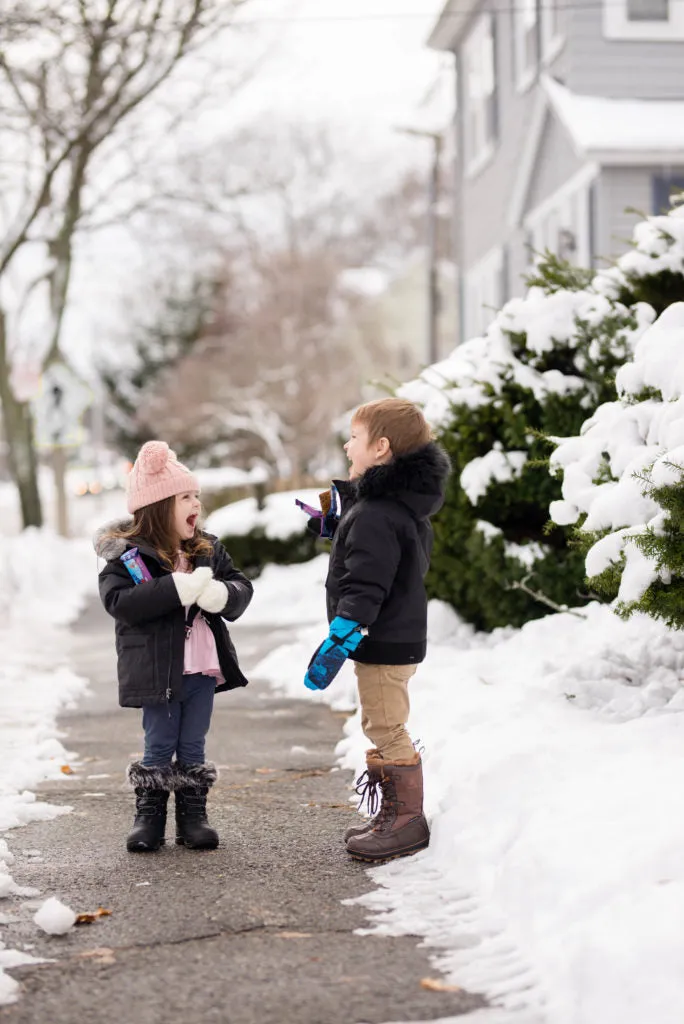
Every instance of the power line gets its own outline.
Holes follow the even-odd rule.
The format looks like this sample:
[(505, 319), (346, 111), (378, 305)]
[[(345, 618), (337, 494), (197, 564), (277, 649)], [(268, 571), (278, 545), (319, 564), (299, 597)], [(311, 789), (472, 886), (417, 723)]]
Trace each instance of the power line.
[[(267, 15), (260, 17), (238, 19), (239, 25), (254, 25), (274, 23), (293, 24), (306, 24), (313, 23), (320, 24), (345, 22), (358, 23), (410, 21), (430, 21), (434, 23), (449, 18), (458, 18), (476, 13), (474, 6), (457, 9), (452, 8), (432, 17), (422, 13), (405, 13), (387, 14), (387, 13), (351, 15), (344, 14), (324, 16), (318, 15)], [(551, 11), (600, 11), (606, 8), (625, 8), (624, 0), (596, 0), (596, 2), (578, 3), (555, 3)], [(507, 13), (526, 12), (529, 6), (524, 1), (519, 4), (494, 4), (487, 13)], [(663, 28), (668, 24), (663, 21)]]

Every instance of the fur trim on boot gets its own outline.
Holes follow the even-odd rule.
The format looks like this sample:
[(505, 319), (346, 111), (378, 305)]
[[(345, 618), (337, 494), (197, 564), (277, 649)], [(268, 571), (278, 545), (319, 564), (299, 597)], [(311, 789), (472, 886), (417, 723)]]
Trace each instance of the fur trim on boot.
[(177, 777), (183, 781), (176, 787), (175, 798), (176, 824), (176, 843), (192, 849), (215, 849), (219, 844), (219, 834), (208, 824), (206, 808), (209, 789), (217, 780), (217, 771), (215, 765), (211, 763), (202, 764), (176, 764)]
[(183, 764), (176, 761), (173, 766), (175, 782), (174, 788), (177, 790), (184, 787), (202, 787), (211, 788), (216, 782), (218, 778), (218, 772), (215, 765), (210, 762), (194, 764)]
[(127, 780), (134, 789), (173, 791), (177, 787), (177, 783), (173, 765), (149, 766), (145, 765), (140, 761), (130, 763), (126, 772)]

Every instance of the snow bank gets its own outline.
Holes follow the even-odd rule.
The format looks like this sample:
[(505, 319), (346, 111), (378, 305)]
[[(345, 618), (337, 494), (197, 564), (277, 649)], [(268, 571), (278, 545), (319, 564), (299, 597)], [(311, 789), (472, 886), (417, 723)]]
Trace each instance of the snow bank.
[[(426, 808), (432, 824), (432, 846), (419, 856), (372, 870), (380, 888), (359, 900), (369, 911), (371, 932), (425, 936), (436, 966), (454, 983), (482, 992), (526, 1024), (594, 1024), (598, 1022), (679, 1024), (684, 1003), (684, 817), (680, 814), (684, 774), (684, 689), (684, 638), (641, 614), (624, 623), (605, 606), (588, 606), (580, 616), (561, 614), (486, 636), (476, 634), (443, 603), (431, 604), (429, 657), (412, 682), (412, 734), (425, 744)], [(301, 682), (309, 655), (324, 634), (323, 595), (311, 591), (308, 623), (261, 665), (257, 673), (293, 697), (353, 705), (353, 677), (339, 680), (322, 694), (309, 694)], [(347, 723), (338, 751), (342, 765), (359, 771), (366, 745), (358, 712)], [(286, 569), (293, 592), (303, 592), (298, 581), (305, 566)], [(311, 624), (319, 607), (320, 623)]]
[(256, 498), (249, 498), (237, 501), (214, 511), (207, 519), (206, 530), (220, 537), (231, 536), (243, 536), (256, 529), (262, 530), (265, 536), (271, 539), (286, 539), (305, 530), (307, 521), (304, 513), (295, 503), (295, 499), (299, 499), (315, 508), (320, 508), (319, 492), (325, 488), (321, 487), (320, 490), (314, 489), (276, 493), (266, 496), (264, 509), (259, 509)]
[[(31, 789), (45, 779), (65, 779), (62, 769), (70, 758), (57, 737), (56, 717), (65, 706), (71, 706), (84, 691), (87, 683), (73, 674), (68, 666), (68, 639), (63, 627), (77, 616), (87, 595), (97, 589), (97, 563), (89, 541), (65, 541), (47, 531), (28, 530), (14, 538), (0, 540), (0, 556), (3, 567), (0, 585), (0, 698), (0, 833), (32, 821), (49, 820), (69, 809), (37, 801)], [(0, 948), (0, 1003), (16, 999), (17, 984), (2, 972), (2, 968), (30, 962), (31, 958)], [(29, 894), (14, 883), (9, 873), (13, 859), (5, 841), (0, 838), (0, 896)]]

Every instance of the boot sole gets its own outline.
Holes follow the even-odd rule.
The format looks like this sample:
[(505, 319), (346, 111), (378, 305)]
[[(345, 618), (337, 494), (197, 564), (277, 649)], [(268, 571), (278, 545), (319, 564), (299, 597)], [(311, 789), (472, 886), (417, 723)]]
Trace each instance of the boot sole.
[(384, 863), (401, 857), (410, 855), (425, 849), (429, 846), (429, 839), (396, 852), (390, 855), (379, 855), (373, 856), (366, 854), (361, 854), (347, 849), (348, 855), (355, 860), (367, 863)]
[(212, 850), (218, 848), (219, 842), (206, 843), (202, 844), (195, 844), (187, 842), (183, 837), (176, 837), (175, 843), (180, 846), (184, 846), (189, 849), (204, 850)]

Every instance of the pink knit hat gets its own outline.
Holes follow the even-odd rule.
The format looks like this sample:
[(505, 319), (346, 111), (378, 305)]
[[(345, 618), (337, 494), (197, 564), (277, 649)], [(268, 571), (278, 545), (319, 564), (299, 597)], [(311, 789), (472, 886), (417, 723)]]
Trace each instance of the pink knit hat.
[(196, 477), (183, 465), (178, 461), (176, 455), (165, 442), (154, 440), (144, 444), (140, 450), (127, 482), (127, 502), (129, 514), (143, 507), (187, 491), (200, 491), (199, 483)]

